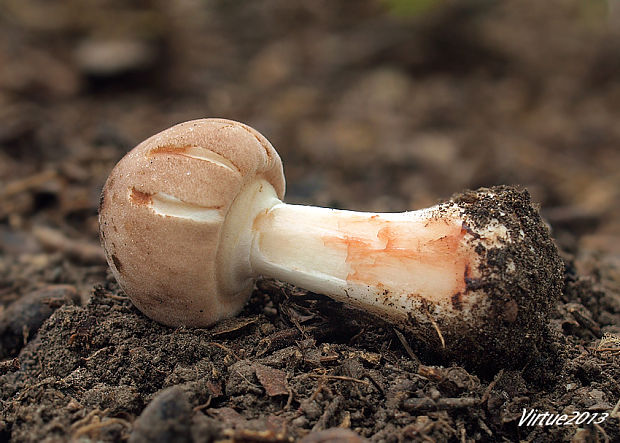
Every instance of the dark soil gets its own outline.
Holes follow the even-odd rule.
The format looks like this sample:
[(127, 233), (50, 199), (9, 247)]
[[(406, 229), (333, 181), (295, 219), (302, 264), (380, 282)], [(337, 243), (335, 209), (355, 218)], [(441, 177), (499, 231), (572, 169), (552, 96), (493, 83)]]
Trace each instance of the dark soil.
[[(620, 441), (620, 168), (620, 18), (604, 1), (553, 0), (438, 2), (428, 10), (414, 12), (397, 0), (291, 2), (284, 0), (254, 2), (118, 0), (48, 2), (6, 0), (0, 8), (0, 441), (236, 441), (240, 442), (413, 441)], [(523, 326), (514, 346), (528, 345), (523, 359), (482, 354), (477, 365), (440, 355), (392, 326), (325, 298), (275, 281), (262, 280), (241, 315), (208, 329), (167, 328), (150, 320), (133, 307), (110, 275), (97, 239), (97, 203), (102, 184), (114, 164), (138, 142), (172, 124), (201, 117), (221, 117), (244, 121), (262, 132), (282, 155), (288, 182), (286, 201), (360, 210), (397, 211), (427, 207), (461, 190), (501, 184), (524, 186), (541, 208), (563, 259), (563, 281), (558, 301), (548, 300), (549, 316)], [(523, 409), (572, 415), (575, 411), (610, 415), (600, 423), (519, 427)], [(547, 291), (551, 276), (536, 275), (530, 282), (540, 298)]]
[[(458, 194), (449, 199), (463, 209), (465, 222), (463, 228), (468, 234), (470, 245), (480, 260), (475, 279), (467, 274), (468, 266), (464, 275), (465, 290), (452, 296), (452, 305), (456, 301), (457, 310), (463, 299), (472, 293), (481, 292), (488, 295), (490, 306), (487, 310), (473, 304), (473, 318), (438, 320), (435, 324), (441, 332), (441, 342), (436, 331), (428, 331), (435, 339), (416, 336), (420, 341), (431, 345), (426, 351), (440, 350), (439, 354), (445, 359), (464, 364), (481, 375), (489, 376), (502, 368), (521, 368), (526, 360), (538, 358), (540, 351), (554, 359), (554, 351), (547, 346), (548, 315), (560, 296), (563, 284), (564, 265), (549, 235), (549, 230), (532, 204), (528, 191), (506, 186), (496, 186)], [(484, 244), (485, 230), (496, 224), (505, 227), (507, 239), (492, 246)]]

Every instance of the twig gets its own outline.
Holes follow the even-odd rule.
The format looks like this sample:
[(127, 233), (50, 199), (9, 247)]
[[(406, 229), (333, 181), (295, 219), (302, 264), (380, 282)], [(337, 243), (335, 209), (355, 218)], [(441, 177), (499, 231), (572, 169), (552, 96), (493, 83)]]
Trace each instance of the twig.
[(491, 437), (493, 436), (493, 432), (491, 430), (482, 419), (478, 418), (478, 423), (481, 429), (482, 429)]
[(423, 306), (426, 312), (427, 316), (433, 327), (437, 333), (441, 342), (442, 348), (444, 349), (446, 348), (445, 341), (445, 340), (441, 331), (439, 327), (436, 322), (431, 315), (429, 310), (425, 303)]
[(115, 424), (120, 424), (128, 428), (131, 428), (131, 425), (125, 420), (118, 418), (110, 418), (105, 421), (97, 422), (92, 424), (86, 425), (80, 428), (75, 431), (72, 437), (75, 439), (79, 439), (81, 436), (90, 434), (93, 431), (97, 431), (107, 426)]
[(84, 361), (89, 361), (94, 358), (101, 353), (106, 350), (110, 348), (109, 346), (107, 347), (105, 347), (98, 350), (88, 357), (86, 357), (85, 356)]
[(90, 422), (93, 418), (94, 417), (99, 415), (100, 414), (106, 414), (108, 410), (107, 409), (102, 411), (98, 408), (94, 408), (96, 409), (90, 411), (88, 414), (71, 425), (71, 429), (73, 430), (83, 426), (84, 425)]
[(501, 377), (503, 376), (504, 371), (502, 368), (497, 374), (494, 378), (492, 382), (490, 382), (486, 389), (481, 399), (480, 400), (480, 404), (484, 404), (487, 401), (492, 390), (495, 386)]
[(206, 408), (211, 404), (213, 396), (211, 394), (205, 403), (194, 407), (193, 410), (195, 412), (199, 411)]
[(108, 298), (119, 301), (124, 301), (129, 300), (129, 297), (125, 296), (116, 295), (111, 293), (106, 292), (104, 295), (107, 299)]
[(215, 342), (209, 342), (209, 344), (213, 345), (225, 351), (226, 352), (238, 361), (241, 359), (230, 349), (222, 344)]
[(405, 337), (404, 336), (398, 329), (394, 328), (394, 331), (399, 340), (403, 346), (407, 353), (413, 361), (419, 364), (419, 360), (408, 343)]
[(340, 395), (336, 396), (326, 408), (324, 412), (315, 425), (313, 426), (312, 431), (318, 431), (322, 430), (326, 428), (330, 419), (334, 416), (339, 409), (344, 400), (344, 398)]
[(437, 324), (433, 318), (430, 318), (431, 323), (434, 328), (436, 331), (440, 339), (442, 346), (442, 348), (446, 349), (445, 341), (441, 331)]
[(364, 380), (357, 379), (350, 377), (344, 376), (330, 375), (308, 374), (307, 375), (308, 377), (315, 378), (323, 378), (333, 380), (349, 381), (359, 383), (368, 386), (370, 385), (370, 383)]
[(381, 395), (385, 396), (385, 392), (383, 388), (377, 381), (373, 376), (371, 372), (366, 372), (365, 375), (377, 389), (381, 394)]
[(289, 397), (288, 395), (287, 401), (283, 409), (283, 411), (287, 411), (289, 410), (292, 403), (294, 397), (294, 393), (292, 389), (293, 388), (287, 387), (289, 392)]
[(314, 401), (317, 397), (324, 387), (324, 386), (326, 379), (326, 374), (322, 374), (319, 378), (319, 382), (317, 383), (317, 387), (313, 393), (310, 397), (310, 401)]
[(610, 441), (609, 437), (603, 428), (598, 424), (594, 423), (594, 425), (595, 429), (603, 435), (605, 443), (609, 443)]

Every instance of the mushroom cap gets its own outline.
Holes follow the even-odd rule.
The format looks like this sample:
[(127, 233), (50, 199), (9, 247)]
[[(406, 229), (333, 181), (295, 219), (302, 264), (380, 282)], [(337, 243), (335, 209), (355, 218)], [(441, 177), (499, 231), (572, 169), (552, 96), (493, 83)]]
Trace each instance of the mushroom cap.
[(110, 174), (103, 189), (99, 209), (100, 237), (112, 272), (122, 288), (141, 311), (152, 319), (171, 326), (205, 326), (236, 314), (245, 303), (252, 288), (251, 281), (241, 286), (241, 290), (232, 294), (224, 280), (230, 277), (218, 262), (218, 251), (227, 214), (236, 198), (245, 187), (259, 179), (270, 183), (279, 199), (283, 198), (285, 186), (282, 164), (277, 152), (265, 137), (251, 127), (238, 122), (221, 119), (201, 119), (182, 123), (160, 132), (141, 143), (122, 158)]

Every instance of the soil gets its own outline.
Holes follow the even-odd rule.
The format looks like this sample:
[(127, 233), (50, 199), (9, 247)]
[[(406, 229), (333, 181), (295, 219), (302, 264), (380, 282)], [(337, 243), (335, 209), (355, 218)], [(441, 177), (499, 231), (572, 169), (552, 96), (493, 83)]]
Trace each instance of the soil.
[[(258, 2), (125, 0), (47, 2), (7, 0), (0, 5), (0, 418), (0, 441), (236, 441), (240, 442), (415, 441), (619, 441), (620, 359), (620, 114), (620, 17), (611, 2), (570, 0), (503, 2), (406, 2), (386, 0), (296, 2), (276, 0)], [(152, 321), (135, 309), (111, 276), (98, 242), (97, 204), (102, 185), (114, 164), (139, 141), (175, 123), (200, 117), (221, 117), (244, 121), (262, 132), (282, 155), (287, 179), (287, 202), (376, 211), (400, 211), (430, 206), (462, 190), (495, 185), (519, 185), (528, 190), (550, 229), (563, 261), (559, 298), (550, 297), (537, 322), (522, 325), (514, 344), (528, 349), (522, 359), (480, 354), (477, 365), (433, 351), (405, 331), (324, 297), (276, 281), (261, 280), (241, 315), (207, 329), (168, 328)], [(553, 413), (607, 418), (572, 425), (518, 426), (524, 410)], [(552, 293), (552, 276), (538, 275), (530, 281), (539, 297)]]

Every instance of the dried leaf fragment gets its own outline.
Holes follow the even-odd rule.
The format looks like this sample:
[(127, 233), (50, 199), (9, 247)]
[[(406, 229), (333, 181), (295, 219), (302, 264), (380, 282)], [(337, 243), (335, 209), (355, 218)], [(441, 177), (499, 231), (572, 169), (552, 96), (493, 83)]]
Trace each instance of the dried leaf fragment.
[(288, 388), (286, 373), (283, 371), (260, 364), (255, 365), (256, 376), (268, 395), (270, 397), (289, 394), (289, 386)]

